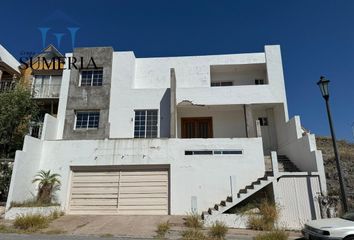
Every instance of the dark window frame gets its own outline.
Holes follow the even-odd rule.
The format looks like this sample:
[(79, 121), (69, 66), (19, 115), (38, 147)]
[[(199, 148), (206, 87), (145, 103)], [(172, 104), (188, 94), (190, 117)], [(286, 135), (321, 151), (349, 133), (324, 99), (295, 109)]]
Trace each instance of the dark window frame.
[(83, 110), (77, 110), (79, 111), (75, 111), (75, 125), (74, 129), (77, 130), (81, 130), (98, 129), (99, 127), (100, 115), (100, 111), (94, 110), (87, 111)]
[(99, 68), (95, 69), (81, 69), (80, 72), (80, 79), (79, 86), (86, 87), (91, 87), (102, 86), (103, 84), (103, 68)]

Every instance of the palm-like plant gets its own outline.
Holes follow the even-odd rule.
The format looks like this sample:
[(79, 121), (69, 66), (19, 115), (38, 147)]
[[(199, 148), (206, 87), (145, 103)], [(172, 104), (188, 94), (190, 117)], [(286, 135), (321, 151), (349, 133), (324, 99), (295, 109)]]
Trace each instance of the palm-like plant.
[(42, 170), (37, 173), (37, 174), (33, 180), (32, 183), (37, 183), (38, 181), (38, 188), (37, 201), (46, 204), (51, 203), (53, 197), (53, 193), (57, 190), (61, 189), (60, 188), (61, 183), (59, 179), (60, 175), (55, 173), (52, 174), (50, 170), (46, 171)]

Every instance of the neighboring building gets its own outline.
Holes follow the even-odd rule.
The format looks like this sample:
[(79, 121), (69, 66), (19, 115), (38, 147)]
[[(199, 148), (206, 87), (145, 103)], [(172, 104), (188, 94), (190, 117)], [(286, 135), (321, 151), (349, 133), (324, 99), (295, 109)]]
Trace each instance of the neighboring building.
[[(22, 66), (22, 75), (24, 82), (31, 90), (33, 100), (35, 101), (39, 108), (39, 115), (37, 120), (31, 122), (31, 126), (29, 130), (29, 135), (40, 138), (41, 131), (45, 114), (49, 114), (53, 116), (57, 116), (60, 89), (64, 63), (60, 58), (64, 56), (52, 45), (50, 45), (37, 55), (32, 57), (32, 59), (27, 61), (27, 67)], [(42, 61), (46, 58), (46, 62)]]
[(20, 68), (20, 64), (0, 43), (0, 92), (6, 91), (14, 88), (15, 85), (21, 74), (20, 71), (19, 66)]
[[(21, 74), (19, 66), (20, 66), (20, 64), (0, 43), (0, 93), (1, 93), (14, 89), (15, 85), (17, 84)], [(6, 144), (0, 143), (0, 162), (3, 161), (13, 161), (14, 152), (10, 153)]]
[(33, 176), (41, 169), (49, 169), (61, 175), (62, 185), (56, 196), (66, 214), (185, 214), (190, 211), (201, 213), (207, 222), (223, 218), (228, 211), (265, 193), (282, 207), (281, 222), (289, 228), (298, 228), (307, 220), (320, 217), (318, 196), (327, 192), (321, 152), (317, 150), (314, 135), (303, 132), (298, 115), (289, 121), (280, 50), (280, 46), (265, 46), (265, 51), (260, 53), (180, 57), (150, 58), (136, 58), (133, 52), (114, 52), (111, 47), (79, 48), (65, 57), (87, 62), (92, 57), (97, 65), (95, 69), (71, 69), (67, 60), (63, 71), (57, 117), (45, 115), (41, 138), (37, 139), (27, 136), (22, 151), (17, 151), (7, 206), (13, 201), (22, 201), (33, 197), (37, 187), (32, 184)]

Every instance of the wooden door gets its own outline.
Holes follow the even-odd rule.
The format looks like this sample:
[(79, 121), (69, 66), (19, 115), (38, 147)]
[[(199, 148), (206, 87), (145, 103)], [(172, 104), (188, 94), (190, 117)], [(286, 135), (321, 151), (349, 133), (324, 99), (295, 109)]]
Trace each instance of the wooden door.
[(212, 119), (211, 117), (202, 117), (198, 118), (183, 118), (181, 119), (182, 133), (182, 138), (213, 138)]

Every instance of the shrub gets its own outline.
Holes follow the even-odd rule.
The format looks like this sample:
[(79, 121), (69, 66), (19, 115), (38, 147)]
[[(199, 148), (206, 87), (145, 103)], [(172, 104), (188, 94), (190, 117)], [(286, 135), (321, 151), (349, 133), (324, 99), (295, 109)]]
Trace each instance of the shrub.
[(24, 215), (17, 217), (16, 218), (14, 222), (14, 227), (18, 229), (30, 231), (34, 231), (45, 228), (48, 226), (50, 218), (37, 214), (33, 214), (35, 215)]
[(263, 200), (259, 205), (259, 213), (249, 213), (248, 220), (248, 227), (255, 230), (264, 230), (269, 231), (273, 229), (274, 229), (274, 225), (277, 221), (279, 217), (279, 208), (274, 204), (266, 200)]
[(215, 239), (225, 239), (225, 236), (228, 231), (228, 229), (224, 223), (216, 221), (211, 227), (209, 231), (209, 236)]
[(59, 179), (60, 175), (55, 173), (52, 174), (50, 170), (46, 171), (42, 170), (37, 173), (37, 174), (32, 182), (34, 183), (38, 182), (38, 188), (37, 201), (46, 204), (51, 203), (55, 191), (60, 189), (60, 185), (61, 183)]
[(206, 237), (200, 230), (196, 229), (188, 229), (182, 232), (182, 239), (185, 240), (206, 240)]
[(203, 222), (202, 224), (201, 217), (196, 213), (190, 213), (185, 219), (185, 226), (189, 227), (190, 228), (199, 229), (203, 227)]
[(269, 227), (269, 223), (264, 222), (264, 221), (261, 216), (254, 214), (250, 214), (248, 218), (248, 224), (247, 222), (248, 228), (255, 230), (267, 230)]
[(288, 238), (288, 233), (282, 230), (273, 230), (273, 231), (266, 233), (260, 234), (253, 238), (255, 240), (287, 240)]
[(156, 231), (157, 235), (156, 237), (162, 239), (163, 239), (167, 236), (166, 235), (170, 229), (170, 224), (167, 220), (167, 222), (165, 222), (158, 224), (157, 229)]

